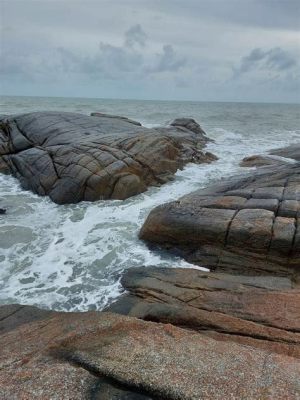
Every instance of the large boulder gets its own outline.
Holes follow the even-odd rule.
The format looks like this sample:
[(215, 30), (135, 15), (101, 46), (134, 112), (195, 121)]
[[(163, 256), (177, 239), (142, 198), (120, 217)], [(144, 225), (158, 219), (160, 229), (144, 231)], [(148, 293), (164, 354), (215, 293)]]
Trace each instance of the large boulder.
[(99, 113), (95, 113), (91, 116), (64, 112), (36, 112), (27, 114), (2, 117), (0, 124), (0, 172), (11, 173), (19, 179), (23, 187), (41, 195), (48, 195), (55, 203), (75, 203), (82, 200), (91, 201), (102, 199), (124, 199), (145, 191), (149, 185), (159, 185), (169, 180), (178, 168), (182, 168), (187, 162), (210, 162), (216, 159), (214, 155), (201, 151), (209, 140), (198, 124), (192, 119), (177, 120), (173, 126), (151, 129), (143, 127), (137, 122), (126, 118)]
[[(218, 340), (194, 331), (182, 329), (171, 325), (146, 322), (135, 318), (109, 313), (88, 312), (84, 313), (55, 313), (30, 323), (25, 323), (0, 336), (0, 397), (5, 400), (34, 399), (120, 399), (194, 400), (205, 399), (275, 399), (286, 398), (292, 400), (297, 398), (300, 388), (299, 384), (300, 364), (298, 358), (263, 350), (247, 345)], [(107, 383), (115, 385), (114, 390)]]
[(156, 322), (168, 323), (196, 331), (217, 340), (248, 345), (259, 349), (300, 358), (300, 290), (289, 278), (283, 277), (230, 275), (231, 274), (205, 272), (194, 269), (144, 267), (128, 269), (122, 278), (121, 282), (127, 293), (108, 308), (112, 311)]
[(155, 244), (176, 252), (184, 257), (189, 261), (214, 270), (222, 270), (253, 275), (262, 274), (293, 275), (295, 279), (299, 279), (300, 267), (300, 163), (274, 168), (263, 168), (256, 173), (245, 177), (234, 178), (211, 187), (194, 192), (168, 204), (162, 205), (152, 210), (142, 228), (139, 237), (151, 244)]

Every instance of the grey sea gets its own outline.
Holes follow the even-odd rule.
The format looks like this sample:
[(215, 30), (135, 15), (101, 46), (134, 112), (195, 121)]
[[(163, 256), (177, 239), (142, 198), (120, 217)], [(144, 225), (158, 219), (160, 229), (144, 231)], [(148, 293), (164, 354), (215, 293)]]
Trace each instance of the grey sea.
[(124, 201), (100, 201), (93, 203), (84, 202), (74, 205), (56, 205), (47, 198), (40, 197), (22, 189), (17, 180), (10, 176), (0, 175), (0, 205), (7, 209), (7, 214), (0, 217), (0, 303), (20, 303), (66, 311), (101, 309), (119, 295), (121, 290), (119, 282), (122, 271), (129, 267), (153, 265), (171, 267), (178, 266), (188, 268), (195, 267), (174, 256), (150, 250), (137, 238), (138, 232), (149, 211), (158, 205), (178, 198), (183, 195), (232, 175), (250, 171), (239, 167), (239, 161), (247, 155), (267, 153), (271, 149), (300, 142), (300, 105), (286, 104), (222, 103), (117, 100), (66, 98), (11, 97), (1, 96), (0, 101), (0, 114), (8, 114), (47, 110), (71, 111), (86, 114), (96, 111), (122, 115), (138, 120), (146, 127), (168, 124), (172, 119), (182, 116), (195, 118), (213, 141), (207, 149), (219, 157), (218, 161), (208, 165), (187, 165), (182, 171), (178, 171), (173, 181), (159, 188), (150, 188), (147, 192)]

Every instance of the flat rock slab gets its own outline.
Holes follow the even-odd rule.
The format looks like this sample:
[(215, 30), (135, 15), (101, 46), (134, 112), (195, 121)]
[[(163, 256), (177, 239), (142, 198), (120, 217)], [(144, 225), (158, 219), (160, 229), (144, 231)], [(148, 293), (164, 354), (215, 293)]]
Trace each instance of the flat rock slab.
[(41, 195), (48, 195), (55, 203), (75, 203), (82, 200), (91, 201), (102, 199), (123, 199), (144, 192), (149, 185), (159, 185), (169, 180), (177, 170), (189, 162), (210, 162), (216, 159), (214, 155), (202, 151), (209, 140), (199, 125), (194, 120), (185, 118), (174, 121), (171, 126), (151, 129), (143, 127), (137, 122), (124, 117), (114, 116), (96, 112), (92, 116), (63, 112), (36, 112), (27, 114), (4, 117), (0, 120), (0, 172), (11, 173), (19, 179), (23, 187)]
[(263, 168), (251, 175), (244, 177), (237, 177), (205, 189), (200, 190), (185, 196), (178, 200), (158, 207), (151, 211), (140, 232), (140, 238), (148, 242), (175, 252), (193, 263), (215, 270), (222, 270), (234, 273), (254, 274), (276, 274), (280, 276), (289, 275), (299, 280), (300, 272), (300, 169), (299, 163), (267, 169)]
[(300, 290), (294, 287), (291, 279), (266, 276), (254, 277), (205, 272), (194, 269), (142, 267), (127, 270), (121, 280), (123, 286), (129, 293), (110, 306), (111, 311), (129, 315), (152, 321), (167, 323), (195, 330), (218, 340), (244, 344), (269, 351), (300, 358)]
[(300, 371), (300, 362), (296, 358), (268, 352), (239, 344), (219, 341), (203, 335), (166, 324), (160, 324), (109, 313), (88, 312), (90, 313), (57, 313), (44, 320), (21, 325), (16, 329), (0, 336), (1, 361), (0, 376), (0, 395), (2, 399), (85, 399), (96, 398), (99, 381), (99, 377), (109, 379), (118, 384), (125, 385), (132, 390), (137, 389), (144, 395), (154, 399), (187, 400), (212, 399), (273, 399), (278, 398), (297, 399), (300, 389), (299, 377)]

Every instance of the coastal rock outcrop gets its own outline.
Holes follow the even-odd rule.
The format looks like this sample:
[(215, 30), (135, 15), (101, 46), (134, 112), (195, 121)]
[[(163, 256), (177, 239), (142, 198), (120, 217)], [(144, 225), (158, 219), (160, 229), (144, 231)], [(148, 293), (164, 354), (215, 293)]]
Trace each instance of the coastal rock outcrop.
[(267, 351), (242, 344), (219, 340), (197, 332), (176, 327), (170, 324), (162, 324), (144, 321), (131, 317), (104, 312), (87, 312), (83, 313), (53, 313), (30, 323), (24, 323), (0, 336), (0, 399), (73, 399), (105, 399), (108, 390), (112, 390), (106, 383), (117, 385), (126, 390), (117, 399), (185, 400), (216, 399), (271, 399), (280, 398), (297, 399), (300, 388), (299, 384), (300, 364), (298, 358)]
[(294, 143), (296, 144), (290, 145), (290, 146), (278, 149), (275, 149), (270, 152), (270, 154), (282, 157), (289, 158), (299, 161), (300, 161), (300, 144), (298, 143)]
[(299, 280), (300, 266), (300, 167), (299, 163), (273, 168), (261, 168), (254, 174), (243, 177), (233, 178), (216, 185), (189, 194), (176, 201), (160, 206), (151, 211), (140, 232), (140, 238), (151, 244), (155, 244), (176, 252), (192, 262), (213, 270), (253, 275), (258, 274), (275, 274), (281, 276), (289, 275)]
[(206, 336), (222, 341), (248, 345), (258, 349), (291, 356), (300, 359), (300, 288), (288, 278), (284, 277), (230, 275), (222, 273), (206, 272), (194, 269), (143, 267), (128, 269), (122, 278), (121, 283), (128, 292), (108, 308), (112, 311), (156, 322), (168, 323), (198, 332)]
[(141, 126), (138, 122), (122, 117), (94, 112), (92, 116), (63, 112), (36, 112), (22, 115), (4, 116), (0, 122), (0, 172), (11, 173), (19, 179), (23, 187), (41, 195), (48, 195), (55, 203), (75, 203), (82, 200), (91, 201), (102, 199), (124, 199), (145, 191), (149, 185), (159, 185), (169, 180), (177, 170), (189, 162), (211, 162), (217, 158), (203, 149), (209, 140), (195, 120), (183, 118), (176, 120), (170, 126), (150, 129)]
[(252, 155), (254, 156), (244, 157), (240, 163), (241, 168), (242, 167), (257, 167), (274, 166), (278, 166), (285, 165), (289, 164), (295, 161), (288, 158), (285, 158), (272, 155)]

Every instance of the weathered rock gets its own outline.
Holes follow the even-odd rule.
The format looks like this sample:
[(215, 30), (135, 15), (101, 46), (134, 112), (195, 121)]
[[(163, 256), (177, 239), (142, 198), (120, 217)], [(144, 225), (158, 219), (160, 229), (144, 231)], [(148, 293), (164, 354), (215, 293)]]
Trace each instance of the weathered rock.
[(192, 262), (216, 270), (222, 270), (253, 275), (262, 274), (293, 275), (295, 279), (299, 279), (300, 273), (300, 165), (298, 163), (270, 169), (259, 169), (254, 175), (234, 178), (211, 187), (194, 192), (178, 200), (158, 207), (150, 213), (140, 233), (140, 237), (150, 243), (155, 244), (176, 252)]
[(12, 173), (19, 179), (23, 187), (41, 195), (48, 195), (55, 203), (75, 203), (82, 200), (91, 201), (102, 199), (124, 199), (145, 191), (149, 185), (159, 185), (169, 180), (178, 168), (182, 168), (188, 162), (210, 162), (216, 159), (214, 155), (201, 151), (209, 140), (198, 124), (194, 120), (184, 119), (169, 127), (150, 129), (143, 127), (137, 122), (121, 117), (98, 113), (88, 116), (73, 113), (51, 112), (38, 112), (7, 117), (0, 121), (0, 171)]
[(142, 126), (140, 122), (136, 121), (133, 120), (126, 117), (122, 116), (113, 115), (100, 112), (93, 112), (89, 115), (99, 117), (103, 117), (117, 119), (125, 120), (125, 121), (133, 124), (138, 126)]
[(256, 348), (300, 358), (300, 290), (287, 278), (264, 276), (257, 277), (212, 273), (191, 269), (148, 268), (133, 268), (126, 271), (121, 281), (124, 287), (129, 293), (110, 306), (111, 311), (153, 321), (167, 323), (198, 331), (217, 340), (241, 343)]
[(48, 317), (52, 314), (52, 311), (39, 309), (39, 308), (29, 306), (25, 306), (17, 304), (9, 304), (11, 305), (0, 306), (0, 334), (2, 334), (15, 329), (20, 326), (20, 325), (39, 320), (44, 319)]
[(300, 144), (298, 143), (296, 143), (292, 145), (284, 148), (272, 150), (270, 153), (270, 154), (275, 155), (282, 157), (289, 158), (299, 161), (300, 161)]
[(292, 162), (283, 158), (275, 157), (271, 155), (254, 155), (252, 156), (246, 157), (240, 162), (240, 166), (245, 167), (252, 167), (273, 166), (279, 166), (289, 164)]
[(0, 336), (0, 395), (3, 400), (28, 399), (75, 399), (105, 398), (106, 385), (103, 377), (118, 385), (125, 385), (132, 390), (137, 389), (153, 399), (188, 400), (211, 399), (271, 399), (280, 398), (297, 399), (300, 388), (299, 384), (300, 362), (294, 357), (269, 352), (249, 346), (214, 339), (205, 335), (175, 327), (169, 324), (164, 325), (109, 313), (88, 312), (90, 313), (56, 313), (43, 320), (21, 325), (16, 329)]

